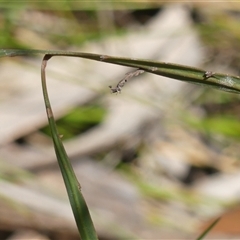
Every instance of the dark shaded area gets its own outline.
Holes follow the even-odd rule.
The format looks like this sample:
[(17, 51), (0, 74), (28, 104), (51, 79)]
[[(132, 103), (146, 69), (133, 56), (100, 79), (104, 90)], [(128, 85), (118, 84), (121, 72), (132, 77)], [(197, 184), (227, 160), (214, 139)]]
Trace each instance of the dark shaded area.
[(130, 14), (133, 18), (136, 21), (141, 24), (145, 24), (146, 23), (153, 17), (159, 13), (162, 9), (163, 8), (149, 8), (151, 9), (146, 9), (136, 10), (130, 13)]
[(0, 233), (0, 239), (6, 239), (12, 235), (12, 232), (11, 231), (1, 230)]
[[(162, 9), (163, 8), (150, 8), (148, 9), (141, 9), (129, 11), (130, 10), (116, 10), (112, 11), (108, 10), (102, 10), (103, 15), (104, 13), (106, 14), (111, 11), (111, 15), (115, 18), (113, 18), (114, 22), (114, 25), (118, 27), (125, 27), (134, 22), (134, 23), (145, 24), (153, 17), (157, 15)], [(72, 12), (74, 16), (81, 25), (82, 22), (87, 23), (91, 23), (91, 21), (96, 21), (97, 19), (97, 12), (92, 10), (86, 10), (82, 11), (76, 10), (78, 11), (72, 11)]]
[(202, 107), (209, 116), (223, 114), (230, 114), (236, 116), (240, 118), (240, 101), (238, 100), (234, 100), (233, 98), (233, 101), (226, 102), (222, 103), (207, 103), (202, 105)]
[(15, 142), (16, 143), (19, 145), (27, 145), (28, 144), (25, 138), (23, 137), (16, 139)]
[(183, 183), (189, 186), (190, 186), (195, 182), (203, 178), (208, 176), (213, 175), (219, 172), (218, 170), (212, 167), (208, 166), (190, 166), (189, 170), (185, 177), (182, 179), (181, 180)]

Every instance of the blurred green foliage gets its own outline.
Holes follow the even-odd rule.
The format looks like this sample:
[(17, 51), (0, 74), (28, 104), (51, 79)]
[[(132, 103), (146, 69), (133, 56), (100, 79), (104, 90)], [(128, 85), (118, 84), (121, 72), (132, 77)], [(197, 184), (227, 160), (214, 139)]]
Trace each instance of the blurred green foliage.
[(77, 11), (65, 6), (67, 1), (50, 1), (43, 4), (31, 3), (33, 4), (24, 4), (19, 1), (13, 4), (0, 3), (0, 43), (2, 48), (53, 48), (65, 48), (74, 45), (78, 46), (87, 41), (101, 37), (104, 34), (97, 23), (97, 14), (93, 11)]
[(240, 16), (238, 11), (230, 10), (214, 11), (210, 13), (206, 14), (204, 20), (200, 22), (197, 26), (198, 31), (200, 35), (209, 54), (208, 58), (208, 64), (214, 61), (222, 63), (231, 68), (235, 70), (238, 74), (240, 73), (239, 66), (240, 57), (239, 55), (240, 47), (239, 43), (240, 39), (240, 31), (239, 33), (240, 25)]
[(93, 0), (80, 1), (70, 0), (55, 1), (49, 0), (45, 0), (44, 3), (40, 1), (10, 1), (0, 0), (0, 3), (1, 7), (10, 8), (14, 9), (22, 7), (43, 9), (44, 10), (67, 10), (71, 9), (80, 10), (98, 10), (102, 9), (107, 10), (111, 10), (116, 9), (114, 10), (129, 9), (141, 9), (155, 7), (156, 7), (162, 4), (157, 2), (151, 1), (136, 1), (114, 0), (107, 0), (109, 1), (101, 0), (97, 1)]
[(240, 130), (239, 119), (231, 115), (215, 115), (217, 116), (213, 116), (204, 118), (196, 118), (192, 117), (187, 120), (189, 124), (197, 129), (201, 132), (207, 134), (219, 134), (226, 137), (230, 137), (240, 139)]
[(49, 49), (54, 47), (59, 49), (71, 46), (78, 46), (90, 40), (97, 39), (114, 34), (120, 34), (125, 30), (115, 24), (115, 16), (114, 11), (128, 10), (133, 9), (142, 9), (152, 7), (157, 7), (156, 3), (143, 2), (125, 1), (77, 1), (71, 0), (55, 1), (47, 0), (43, 2), (39, 1), (6, 1), (0, 0), (0, 44), (2, 48), (41, 48)]
[[(232, 71), (228, 73), (239, 75), (240, 73), (239, 67), (240, 59), (239, 53), (240, 49), (239, 40), (240, 42), (240, 16), (238, 10), (222, 9), (220, 12), (217, 8), (210, 11), (206, 9), (197, 9), (200, 16), (199, 21), (196, 25), (196, 27), (206, 50), (206, 58), (205, 67), (210, 70), (213, 66), (219, 72), (223, 72)], [(237, 139), (240, 139), (239, 115), (233, 107), (237, 105), (239, 101), (239, 97), (238, 94), (230, 94), (219, 91), (214, 91), (211, 89), (203, 89), (197, 100), (193, 102), (200, 107), (204, 112), (204, 117), (197, 117), (192, 115), (185, 119), (187, 123), (194, 127), (202, 133), (207, 135), (216, 134), (222, 137)], [(211, 110), (207, 111), (204, 106), (212, 105)]]
[[(80, 106), (71, 110), (69, 113), (62, 118), (56, 121), (57, 126), (59, 134), (62, 135), (64, 140), (69, 139), (83, 132), (84, 132), (100, 123), (103, 119), (106, 113), (105, 109), (100, 106), (96, 105), (88, 105), (86, 106)], [(50, 130), (49, 127), (44, 127), (41, 131), (50, 136), (51, 136)]]

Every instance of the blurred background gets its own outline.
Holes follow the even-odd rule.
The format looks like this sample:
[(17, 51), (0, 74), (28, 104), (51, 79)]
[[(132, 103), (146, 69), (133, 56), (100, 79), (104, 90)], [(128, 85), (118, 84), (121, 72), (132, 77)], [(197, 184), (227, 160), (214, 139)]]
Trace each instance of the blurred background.
[[(112, 94), (107, 86), (116, 84), (132, 69), (100, 62), (68, 57), (54, 57), (48, 62), (47, 79), (50, 97), (58, 128), (80, 183), (98, 233), (100, 240), (131, 239), (194, 239), (213, 221), (221, 215), (221, 220), (206, 239), (240, 239), (240, 179), (239, 162), (240, 156), (239, 143), (240, 135), (239, 112), (240, 104), (238, 95), (145, 73), (129, 81), (118, 95)], [(173, 3), (169, 1), (79, 1), (66, 0), (62, 1), (0, 1), (0, 48), (49, 49), (58, 49), (155, 60), (199, 67), (209, 71), (239, 75), (240, 2), (205, 2)], [(0, 66), (0, 167), (0, 239), (42, 239), (52, 240), (79, 239), (49, 134), (41, 89), (40, 74), (41, 56), (2, 58)]]

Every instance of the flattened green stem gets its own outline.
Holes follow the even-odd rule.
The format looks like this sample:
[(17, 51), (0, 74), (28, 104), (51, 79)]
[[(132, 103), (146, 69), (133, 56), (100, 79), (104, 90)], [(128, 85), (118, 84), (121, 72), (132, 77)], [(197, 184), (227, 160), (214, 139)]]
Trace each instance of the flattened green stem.
[(39, 54), (46, 54), (52, 56), (61, 56), (78, 57), (109, 63), (131, 67), (143, 70), (150, 73), (159, 75), (183, 81), (205, 85), (211, 86), (225, 91), (230, 91), (238, 93), (240, 92), (240, 76), (231, 76), (226, 74), (214, 73), (200, 69), (192, 67), (181, 65), (169, 63), (146, 60), (128, 58), (124, 58), (105, 55), (88, 53), (77, 52), (63, 51), (58, 50), (54, 51), (42, 50), (26, 50), (6, 49), (2, 49), (0, 52), (0, 57), (7, 56), (13, 57), (14, 56), (21, 56)]
[(63, 145), (57, 130), (47, 91), (45, 69), (46, 69), (47, 61), (53, 56), (49, 55), (45, 55), (42, 62), (41, 71), (42, 86), (45, 105), (48, 119), (53, 141), (56, 154), (58, 162), (64, 181), (67, 191), (69, 199), (73, 212), (75, 219), (80, 235), (83, 240), (98, 240), (94, 227), (88, 208), (81, 192), (81, 187), (77, 179)]

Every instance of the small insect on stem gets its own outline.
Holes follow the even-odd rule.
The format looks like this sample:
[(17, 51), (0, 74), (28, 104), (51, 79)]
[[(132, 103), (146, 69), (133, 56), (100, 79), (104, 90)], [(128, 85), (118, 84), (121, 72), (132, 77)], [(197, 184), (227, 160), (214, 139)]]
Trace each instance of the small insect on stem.
[(120, 80), (116, 87), (114, 88), (111, 86), (108, 87), (111, 89), (112, 93), (121, 93), (121, 90), (124, 86), (127, 81), (133, 77), (135, 77), (145, 72), (143, 71), (145, 70), (138, 69), (136, 70), (126, 73), (124, 78)]
[(214, 76), (215, 73), (210, 71), (206, 71), (203, 75), (203, 77), (205, 80), (213, 76)]

